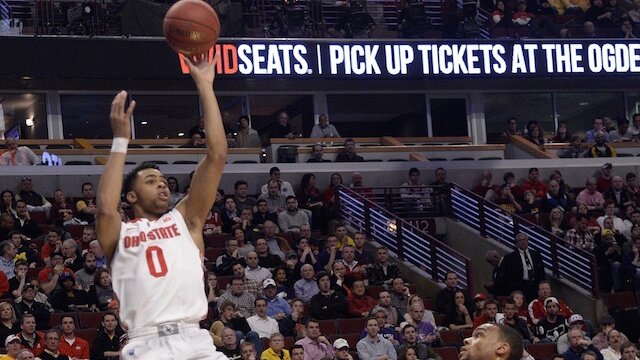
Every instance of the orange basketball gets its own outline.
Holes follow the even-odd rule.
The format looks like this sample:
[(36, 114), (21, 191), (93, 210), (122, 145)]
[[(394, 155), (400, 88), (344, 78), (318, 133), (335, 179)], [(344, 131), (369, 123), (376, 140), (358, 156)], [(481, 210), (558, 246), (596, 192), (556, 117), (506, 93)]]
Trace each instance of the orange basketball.
[(202, 0), (180, 0), (170, 7), (163, 21), (163, 31), (166, 41), (173, 50), (187, 56), (192, 56), (207, 53), (215, 44), (220, 32), (220, 23), (217, 14), (209, 4)]

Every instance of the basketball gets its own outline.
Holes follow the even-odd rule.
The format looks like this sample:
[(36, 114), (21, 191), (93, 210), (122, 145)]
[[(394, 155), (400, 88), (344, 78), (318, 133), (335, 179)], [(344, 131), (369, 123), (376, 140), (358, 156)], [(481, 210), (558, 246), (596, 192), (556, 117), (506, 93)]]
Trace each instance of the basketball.
[(216, 42), (220, 32), (220, 24), (219, 19), (215, 11), (209, 4), (202, 0), (180, 0), (170, 7), (163, 21), (163, 31), (166, 41), (173, 50), (187, 56), (192, 56), (206, 53), (213, 47)]

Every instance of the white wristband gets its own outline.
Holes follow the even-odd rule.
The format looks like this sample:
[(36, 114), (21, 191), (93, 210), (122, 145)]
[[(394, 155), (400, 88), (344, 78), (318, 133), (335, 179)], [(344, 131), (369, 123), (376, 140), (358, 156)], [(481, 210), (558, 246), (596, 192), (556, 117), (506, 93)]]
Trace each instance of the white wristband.
[(129, 139), (122, 137), (117, 137), (113, 139), (111, 150), (112, 153), (127, 153), (128, 143), (129, 143)]

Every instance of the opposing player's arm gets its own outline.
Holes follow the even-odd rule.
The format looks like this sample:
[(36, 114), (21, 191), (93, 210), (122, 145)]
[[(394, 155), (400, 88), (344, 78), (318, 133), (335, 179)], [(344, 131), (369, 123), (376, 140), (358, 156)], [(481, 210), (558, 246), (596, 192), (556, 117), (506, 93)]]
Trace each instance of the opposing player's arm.
[(97, 238), (107, 258), (111, 259), (118, 243), (121, 224), (121, 219), (117, 209), (120, 203), (126, 154), (127, 143), (131, 136), (130, 118), (136, 103), (132, 101), (125, 112), (127, 93), (123, 91), (115, 96), (111, 106), (110, 118), (114, 141), (110, 155), (99, 183), (97, 196), (100, 200), (97, 205), (96, 224)]
[(189, 190), (189, 194), (175, 206), (183, 216), (191, 233), (201, 236), (192, 236), (202, 250), (203, 246), (201, 233), (206, 217), (215, 199), (216, 191), (220, 182), (227, 155), (227, 142), (218, 103), (213, 90), (213, 82), (215, 75), (215, 62), (186, 60), (192, 77), (197, 87), (201, 103), (206, 134), (207, 150), (205, 157), (201, 160), (194, 173)]

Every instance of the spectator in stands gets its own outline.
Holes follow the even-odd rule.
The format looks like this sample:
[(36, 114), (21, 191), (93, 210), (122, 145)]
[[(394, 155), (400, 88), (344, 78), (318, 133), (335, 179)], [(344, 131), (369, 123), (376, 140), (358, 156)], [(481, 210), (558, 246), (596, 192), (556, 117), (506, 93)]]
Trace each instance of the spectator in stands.
[[(631, 250), (624, 256), (623, 263), (624, 278), (628, 280), (634, 287), (636, 289), (640, 288), (640, 239), (636, 238), (633, 244), (629, 246)], [(638, 228), (636, 225), (634, 229)]]
[(245, 271), (245, 267), (239, 263), (235, 263), (232, 267), (234, 277), (243, 278), (244, 280), (244, 289), (256, 298), (262, 298), (263, 296), (262, 290), (263, 290), (261, 281), (257, 281), (246, 277)]
[(270, 180), (275, 180), (278, 186), (277, 194), (286, 196), (294, 194), (294, 191), (290, 183), (281, 179), (281, 170), (277, 167), (271, 167), (269, 174), (269, 181), (261, 187), (261, 194), (265, 195), (268, 194), (268, 185)]
[[(11, 360), (18, 359), (18, 355), (22, 348), (21, 342), (20, 338), (13, 334), (11, 334), (3, 341), (7, 354), (5, 355), (0, 355), (0, 359), (7, 360)], [(34, 359), (33, 355), (30, 359)], [(15, 333), (19, 332), (19, 330)]]
[[(592, 340), (593, 345), (599, 350), (603, 350), (609, 346), (608, 341), (609, 341), (607, 336), (609, 332), (615, 329), (615, 319), (611, 315), (606, 314), (601, 317), (600, 322), (600, 332), (593, 337)], [(624, 343), (628, 341), (627, 337), (621, 333), (621, 343)]]
[(542, 260), (538, 252), (528, 248), (528, 236), (523, 232), (516, 234), (516, 250), (506, 255), (502, 261), (501, 266), (512, 270), (505, 273), (509, 291), (518, 290), (523, 291), (526, 298), (534, 298), (536, 293), (536, 285), (546, 277)]
[(68, 356), (61, 354), (59, 349), (60, 345), (60, 334), (57, 329), (50, 329), (45, 332), (45, 340), (44, 351), (40, 356), (41, 360), (52, 360), (56, 359), (65, 360), (71, 360)]
[(76, 204), (76, 209), (78, 216), (80, 220), (85, 221), (92, 224), (95, 220), (95, 215), (97, 211), (96, 200), (93, 191), (93, 185), (88, 182), (82, 184), (81, 189), (82, 193), (82, 197)]
[(370, 284), (375, 285), (379, 285), (390, 284), (394, 278), (402, 278), (398, 265), (389, 262), (389, 256), (387, 247), (382, 246), (377, 249), (376, 254), (376, 261), (369, 270), (369, 276), (368, 276)]
[(351, 287), (354, 281), (354, 277), (346, 275), (346, 267), (342, 261), (338, 260), (333, 262), (331, 268), (330, 280), (331, 284), (330, 287), (334, 290), (342, 293), (347, 298), (351, 292)]
[(103, 268), (97, 270), (94, 276), (94, 284), (89, 288), (88, 294), (90, 307), (92, 311), (107, 311), (112, 300), (118, 298), (113, 290), (111, 277), (108, 270)]
[(267, 194), (262, 194), (259, 196), (259, 200), (263, 200), (267, 202), (268, 211), (277, 215), (282, 212), (286, 209), (286, 196), (280, 194), (278, 188), (278, 184), (276, 180), (269, 180)]
[(107, 312), (102, 315), (101, 328), (91, 345), (90, 359), (105, 360), (119, 357), (120, 344), (119, 337), (116, 329), (120, 329), (116, 315), (112, 312)]
[(290, 360), (291, 358), (288, 350), (284, 348), (284, 336), (279, 333), (275, 333), (270, 337), (269, 344), (269, 348), (262, 352), (260, 359), (263, 360)]
[(326, 238), (325, 245), (324, 249), (319, 252), (316, 256), (317, 262), (314, 267), (318, 271), (322, 270), (327, 271), (331, 271), (334, 261), (342, 259), (341, 251), (337, 247), (338, 240), (335, 234), (329, 234)]
[(32, 212), (37, 211), (44, 211), (47, 215), (52, 206), (50, 202), (42, 195), (34, 191), (33, 190), (33, 186), (31, 178), (26, 177), (21, 180), (20, 186), (20, 190), (16, 196), (16, 200), (24, 200), (27, 204), (27, 210)]
[(32, 313), (26, 313), (21, 316), (21, 332), (17, 334), (17, 337), (20, 338), (22, 347), (31, 350), (35, 356), (39, 356), (43, 353), (45, 343), (44, 334), (36, 330), (36, 319)]
[[(511, 117), (507, 119), (507, 128), (503, 131), (501, 137), (505, 140), (510, 136), (517, 135), (521, 135), (521, 134), (517, 127), (517, 120), (515, 117)], [(496, 2), (495, 7), (498, 8), (498, 2)], [(504, 12), (504, 8), (503, 9), (502, 11)], [(503, 6), (504, 7), (504, 3)]]
[(79, 239), (78, 244), (80, 247), (80, 251), (89, 250), (91, 241), (96, 240), (96, 236), (95, 229), (93, 226), (88, 225), (83, 228), (81, 239)]
[(324, 152), (324, 146), (321, 144), (315, 144), (312, 146), (312, 150), (310, 158), (307, 161), (307, 163), (314, 163), (331, 162), (331, 160), (325, 159), (323, 158)]
[[(638, 139), (640, 135), (640, 113), (634, 113), (632, 117), (632, 123), (630, 129), (630, 131), (634, 139)], [(637, 16), (638, 14), (637, 20), (640, 20), (640, 3), (634, 3), (634, 11), (635, 9)], [(636, 24), (639, 22), (629, 13), (629, 16), (633, 23)]]
[(544, 196), (541, 201), (541, 210), (544, 212), (550, 212), (553, 208), (559, 207), (565, 212), (570, 212), (572, 208), (572, 203), (569, 197), (561, 190), (559, 182), (555, 180), (550, 180), (548, 184), (548, 190)]
[(266, 239), (263, 237), (258, 237), (255, 242), (255, 250), (258, 255), (259, 261), (259, 265), (272, 271), (276, 268), (284, 265), (284, 261), (277, 255), (271, 254), (269, 246)]
[(340, 137), (340, 135), (336, 128), (331, 124), (328, 123), (328, 118), (326, 114), (320, 114), (318, 118), (318, 124), (314, 125), (309, 138), (327, 138)]
[(38, 261), (38, 257), (33, 249), (25, 242), (23, 242), (23, 236), (20, 231), (13, 231), (8, 234), (8, 240), (17, 248), (16, 253), (15, 260), (16, 262), (21, 260), (27, 263), (27, 267), (35, 267)]
[(621, 345), (621, 351), (622, 355), (621, 360), (636, 360), (638, 359), (637, 354), (637, 347), (634, 343), (628, 342), (626, 342)]
[(375, 360), (379, 359), (396, 360), (397, 355), (391, 342), (380, 335), (379, 334), (379, 326), (377, 320), (374, 318), (368, 318), (366, 325), (367, 336), (359, 341), (357, 345), (358, 357), (363, 360)]
[(398, 310), (392, 305), (391, 300), (390, 292), (386, 290), (382, 290), (378, 295), (378, 303), (377, 307), (381, 307), (387, 311), (387, 321), (391, 324), (398, 325), (405, 320), (400, 314)]
[(219, 296), (223, 294), (225, 290), (218, 288), (218, 280), (217, 275), (213, 272), (208, 272), (206, 276), (205, 291), (207, 298), (209, 306), (217, 309), (218, 305)]
[(471, 299), (468, 295), (463, 289), (458, 286), (458, 277), (456, 273), (452, 271), (448, 271), (445, 276), (445, 287), (437, 292), (435, 303), (435, 310), (442, 314), (447, 314), (449, 311), (451, 306), (455, 305), (454, 302), (454, 295), (459, 291), (463, 291), (465, 299), (469, 298), (469, 302), (465, 303), (466, 306), (471, 307)]
[(311, 219), (315, 229), (319, 229), (323, 228), (326, 229), (326, 225), (327, 220), (325, 216), (324, 206), (322, 198), (322, 194), (320, 190), (316, 188), (316, 178), (314, 174), (310, 173), (307, 173), (302, 176), (301, 180), (300, 189), (301, 189), (299, 198), (300, 202), (300, 207), (309, 211), (312, 213)]
[[(567, 321), (568, 325), (568, 332), (565, 333), (558, 337), (556, 346), (558, 353), (564, 353), (568, 350), (570, 346), (569, 341), (569, 332), (573, 329), (577, 329), (582, 331), (585, 323), (584, 318), (578, 314), (574, 314), (569, 317)], [(585, 338), (589, 339), (588, 338), (585, 332)]]
[(598, 349), (603, 356), (604, 360), (616, 360), (621, 359), (622, 356), (621, 351), (621, 347), (623, 343), (622, 338), (622, 334), (616, 330), (612, 330), (607, 333), (607, 338), (609, 346), (604, 349)]
[(393, 306), (396, 307), (401, 315), (403, 316), (407, 313), (408, 301), (410, 295), (409, 289), (403, 278), (393, 278), (390, 286), (391, 290), (390, 293)]
[(365, 249), (365, 245), (367, 242), (366, 235), (360, 232), (354, 233), (354, 237), (355, 259), (359, 262), (357, 263), (364, 266), (366, 265), (373, 264), (374, 260), (372, 255), (369, 251)]
[(556, 342), (559, 336), (567, 332), (568, 328), (566, 324), (566, 318), (558, 314), (559, 308), (559, 303), (555, 297), (548, 297), (544, 302), (546, 312), (546, 316), (538, 321), (534, 329), (535, 336), (540, 339), (540, 342)]
[[(550, 142), (555, 143), (568, 143), (570, 142), (572, 137), (565, 122), (559, 122), (558, 125), (555, 136), (550, 139)], [(548, 8), (549, 4), (550, 5), (548, 1), (546, 1), (540, 5)], [(553, 11), (555, 12), (555, 8)]]
[(538, 297), (530, 302), (528, 306), (529, 317), (535, 326), (542, 318), (546, 317), (547, 313), (545, 304), (547, 299), (551, 298), (559, 305), (558, 314), (567, 319), (572, 315), (571, 309), (567, 306), (565, 302), (554, 297), (552, 297), (552, 289), (550, 283), (546, 280), (538, 283)]
[(8, 240), (5, 240), (0, 243), (0, 251), (2, 255), (0, 257), (0, 269), (5, 276), (7, 280), (9, 280), (15, 277), (15, 266), (14, 259), (17, 253), (17, 250), (13, 244), (13, 243)]
[(269, 248), (269, 252), (280, 257), (283, 262), (287, 256), (284, 255), (293, 252), (289, 245), (287, 240), (281, 237), (276, 234), (277, 230), (276, 224), (268, 220), (263, 224), (263, 232), (264, 238), (267, 242)]
[[(253, 343), (247, 342), (242, 342), (240, 346), (242, 354), (242, 360), (256, 360), (260, 358), (256, 356), (256, 351), (255, 346)], [(302, 353), (302, 357), (296, 360), (303, 360), (303, 355)], [(293, 356), (292, 359), (294, 359)]]
[(631, 197), (634, 201), (639, 200), (640, 200), (640, 185), (638, 185), (636, 174), (632, 172), (628, 172), (625, 177), (626, 182), (625, 183), (625, 188), (627, 191), (631, 196)]
[(204, 125), (204, 118), (201, 116), (199, 116), (196, 121), (196, 125), (191, 128), (188, 132), (189, 139), (190, 138), (191, 138), (193, 134), (199, 134), (203, 139), (206, 138), (206, 131)]
[(37, 165), (41, 163), (40, 159), (31, 149), (26, 146), (17, 146), (17, 139), (8, 136), (5, 140), (5, 146), (6, 150), (0, 157), (0, 166), (24, 166)]
[(595, 134), (595, 145), (592, 146), (587, 153), (588, 157), (596, 158), (607, 157), (617, 157), (616, 148), (607, 145), (607, 141), (605, 137), (605, 132), (600, 131)]
[(15, 205), (15, 197), (14, 193), (10, 190), (3, 190), (0, 194), (0, 214), (3, 214), (7, 213), (14, 217), (16, 216)]
[(562, 152), (559, 156), (561, 158), (581, 158), (585, 156), (585, 151), (582, 144), (583, 144), (582, 140), (579, 136), (575, 135), (570, 138), (570, 142), (571, 146), (570, 148)]
[[(488, 250), (485, 255), (485, 259), (493, 268), (492, 277), (492, 281), (484, 285), (485, 289), (494, 296), (505, 296), (509, 294), (506, 284), (505, 275), (505, 269), (500, 266), (503, 259), (503, 257), (498, 251), (494, 250)], [(473, 304), (467, 307), (473, 309)]]
[(534, 339), (528, 327), (527, 322), (518, 316), (516, 307), (515, 302), (511, 297), (503, 302), (503, 307), (504, 317), (501, 322), (502, 324), (511, 328), (517, 331), (522, 337), (526, 345), (533, 343)]
[(219, 256), (216, 260), (216, 273), (221, 276), (232, 275), (233, 271), (232, 268), (236, 263), (240, 263), (241, 265), (246, 266), (246, 260), (240, 256), (238, 248), (238, 241), (233, 238), (229, 238), (225, 242), (226, 253)]
[[(612, 220), (613, 224), (612, 224), (614, 232), (619, 235), (626, 235), (626, 237), (630, 237), (630, 233), (629, 225), (624, 220), (614, 214), (619, 210), (616, 206), (615, 200), (612, 198), (608, 198), (605, 202), (604, 208), (605, 214), (597, 218), (596, 220), (599, 226), (604, 229), (605, 227), (604, 223), (607, 218), (609, 218)], [(621, 195), (620, 199), (624, 199)], [(628, 194), (626, 197), (628, 200)], [(620, 212), (624, 214), (624, 211)], [(620, 181), (621, 184), (621, 178)], [(611, 193), (608, 194), (611, 195)]]
[(256, 228), (261, 229), (265, 221), (269, 220), (275, 223), (277, 222), (277, 214), (273, 213), (269, 209), (268, 203), (266, 199), (262, 198), (262, 194), (256, 204), (257, 211), (253, 213), (252, 220), (252, 225)]
[(542, 200), (547, 192), (547, 187), (544, 183), (539, 180), (539, 172), (538, 168), (529, 168), (528, 175), (528, 179), (523, 183), (522, 188), (525, 191), (530, 190), (534, 192), (535, 198), (537, 201)]
[(311, 299), (314, 296), (320, 291), (317, 283), (314, 279), (315, 274), (313, 265), (306, 264), (302, 266), (300, 271), (301, 279), (297, 281), (294, 285), (295, 293), (296, 298), (300, 299), (304, 302), (308, 304)]
[(306, 336), (295, 343), (297, 345), (301, 345), (304, 349), (304, 358), (307, 360), (314, 360), (331, 359), (336, 355), (332, 345), (326, 337), (321, 335), (319, 321), (314, 319), (308, 319), (306, 326)]
[(234, 199), (236, 206), (238, 212), (241, 212), (243, 209), (248, 208), (252, 210), (252, 212), (257, 200), (252, 197), (248, 196), (248, 183), (243, 180), (239, 180), (234, 183), (235, 194)]
[(545, 224), (546, 229), (555, 235), (561, 238), (564, 238), (567, 227), (566, 223), (564, 220), (564, 211), (561, 207), (553, 208), (549, 214), (549, 220), (548, 224)]
[(251, 330), (257, 333), (260, 338), (269, 338), (273, 335), (280, 332), (279, 326), (277, 321), (273, 318), (267, 316), (267, 303), (266, 299), (262, 298), (258, 298), (254, 300), (255, 315), (247, 318), (247, 322), (251, 328)]
[[(348, 304), (349, 314), (353, 317), (367, 317), (372, 309), (376, 306), (378, 302), (373, 298), (365, 293), (365, 286), (363, 280), (357, 280), (353, 282), (351, 293), (348, 296)], [(386, 310), (381, 309), (385, 311), (385, 319), (386, 317)]]
[(49, 221), (58, 226), (62, 226), (66, 223), (71, 221), (76, 217), (75, 211), (75, 207), (68, 203), (65, 195), (62, 190), (59, 189), (54, 192), (54, 202), (50, 211), (49, 216)]
[(80, 270), (83, 268), (83, 264), (82, 260), (79, 255), (78, 246), (75, 240), (71, 239), (67, 239), (62, 242), (61, 251), (64, 258), (63, 266), (68, 267), (75, 272)]
[(218, 303), (220, 304), (219, 311), (221, 315), (224, 310), (222, 306), (228, 301), (230, 301), (237, 305), (238, 312), (245, 318), (252, 316), (254, 312), (254, 304), (255, 296), (245, 290), (245, 281), (244, 277), (234, 277), (231, 281), (230, 291), (227, 291), (219, 297)]
[(426, 184), (423, 184), (420, 178), (420, 172), (416, 167), (409, 169), (409, 180), (401, 185), (400, 195), (403, 200), (406, 211), (410, 213), (417, 212), (421, 212), (424, 205), (428, 205), (431, 201), (428, 196)]
[(90, 300), (86, 292), (75, 288), (75, 281), (73, 272), (63, 272), (60, 274), (59, 279), (60, 289), (55, 291), (51, 297), (51, 301), (54, 309), (65, 312), (83, 310), (88, 310), (90, 306)]
[[(499, 0), (495, 2), (495, 6), (491, 14), (492, 26), (497, 27), (510, 27), (511, 23), (510, 18), (506, 17), (505, 6), (504, 1)], [(506, 141), (509, 131), (513, 133), (512, 135), (520, 135), (520, 133), (517, 129), (517, 123), (515, 118), (510, 118), (507, 123), (508, 127), (501, 135), (502, 140)], [(511, 125), (513, 122), (514, 129), (511, 129)]]
[(350, 348), (349, 344), (348, 344), (347, 340), (346, 340), (342, 338), (339, 338), (334, 341), (333, 346), (335, 352), (335, 356), (334, 359), (337, 360), (353, 360), (353, 358), (349, 352)]
[(89, 245), (89, 249), (88, 251), (94, 254), (96, 258), (96, 267), (98, 268), (102, 268), (107, 267), (107, 261), (101, 246), (98, 240), (93, 240)]
[(233, 196), (227, 196), (225, 200), (225, 204), (224, 208), (221, 212), (221, 218), (223, 223), (222, 230), (225, 233), (230, 234), (233, 226), (242, 222)]
[(294, 195), (289, 195), (286, 199), (286, 211), (280, 212), (278, 215), (278, 223), (281, 230), (285, 232), (292, 232), (299, 233), (301, 225), (309, 225), (309, 219), (306, 213), (298, 208), (298, 201)]
[(499, 311), (498, 304), (496, 300), (492, 298), (488, 298), (490, 299), (485, 300), (483, 306), (483, 311), (481, 315), (473, 320), (473, 327), (474, 329), (483, 324), (488, 323), (496, 323), (496, 315)]
[(241, 115), (238, 121), (239, 129), (236, 136), (236, 147), (243, 148), (257, 148), (261, 147), (261, 142), (260, 137), (257, 131), (251, 128), (250, 121), (249, 117), (245, 115)]
[[(514, 12), (512, 16), (513, 22), (516, 27), (530, 27), (532, 32), (534, 31), (535, 27), (528, 24), (533, 21), (535, 16), (531, 13), (526, 10), (526, 3), (524, 0), (520, 0), (517, 7), (518, 11)], [(531, 127), (531, 131), (523, 138), (536, 145), (541, 146), (547, 143), (542, 130), (539, 125), (535, 125)]]
[[(262, 348), (258, 334), (252, 331), (242, 311), (237, 311), (236, 305), (231, 301), (221, 300), (223, 301), (219, 301), (220, 307), (220, 316), (219, 320), (213, 323), (210, 329), (210, 333), (217, 348), (223, 346), (222, 332), (224, 328), (229, 328), (235, 331), (237, 339), (258, 344), (258, 348)], [(253, 303), (251, 307), (253, 308)]]
[[(418, 339), (419, 342), (423, 342), (430, 346), (440, 346), (440, 339), (436, 327), (431, 322), (424, 320), (424, 313), (427, 311), (423, 304), (417, 302), (410, 305), (408, 309), (408, 313), (410, 316), (411, 321), (407, 321), (406, 323), (415, 326)], [(404, 323), (400, 326), (403, 327)]]
[(50, 312), (45, 304), (35, 300), (37, 292), (37, 287), (30, 284), (23, 285), (20, 302), (17, 299), (14, 305), (17, 317), (22, 317), (26, 314), (31, 314), (35, 316), (36, 323), (39, 330), (45, 329), (48, 327), (48, 323), (50, 316)]
[[(49, 295), (54, 291), (52, 290), (59, 288), (58, 283), (58, 277), (60, 273), (64, 271), (68, 273), (73, 274), (72, 270), (63, 266), (64, 259), (62, 254), (58, 252), (54, 252), (51, 256), (48, 265), (42, 270), (38, 274), (38, 279), (41, 283), (41, 287), (44, 293)], [(50, 231), (50, 240), (51, 236), (52, 231)]]
[[(427, 309), (423, 300), (420, 296), (415, 294), (409, 296), (407, 309), (409, 309), (414, 305), (421, 307), (424, 311), (422, 321), (429, 322), (435, 329), (437, 326), (433, 312)], [(412, 315), (408, 312), (404, 315), (404, 319), (406, 323), (412, 324), (415, 326), (419, 325), (414, 321)]]
[(492, 183), (492, 172), (489, 170), (483, 170), (480, 181), (480, 183), (473, 188), (473, 192), (482, 197), (485, 197), (489, 190), (493, 191), (495, 194), (499, 190), (499, 186)]
[(277, 120), (273, 122), (270, 126), (268, 130), (269, 136), (271, 138), (283, 138), (292, 139), (296, 137), (292, 127), (289, 123), (289, 114), (285, 111), (281, 111), (278, 115)]
[(222, 331), (221, 338), (222, 346), (218, 347), (218, 350), (222, 352), (229, 360), (240, 360), (242, 356), (239, 344), (239, 340), (236, 335), (236, 333), (233, 329), (229, 328), (224, 328)]
[[(603, 196), (601, 192), (597, 190), (598, 184), (598, 180), (593, 177), (589, 177), (586, 182), (586, 188), (581, 191), (576, 198), (576, 202), (578, 205), (582, 204), (586, 205), (589, 211), (599, 210), (603, 210), (603, 206), (605, 201)], [(607, 164), (604, 165), (607, 166)]]
[(23, 200), (18, 200), (15, 207), (16, 213), (14, 225), (15, 230), (19, 231), (29, 239), (34, 239), (41, 235), (41, 231), (38, 223), (36, 220), (32, 219), (27, 208), (27, 204)]
[(323, 272), (317, 274), (317, 283), (319, 292), (310, 299), (309, 303), (311, 310), (311, 315), (316, 318), (321, 320), (326, 319), (346, 318), (348, 313), (348, 302), (344, 294), (331, 288), (330, 274)]
[(582, 331), (578, 329), (573, 329), (568, 333), (570, 349), (563, 353), (564, 360), (580, 360), (582, 354), (588, 351), (592, 351), (596, 355), (597, 360), (603, 360), (603, 356), (598, 349), (594, 347), (590, 340), (584, 337), (584, 335)]
[(588, 229), (588, 217), (583, 214), (578, 214), (575, 218), (575, 227), (568, 230), (565, 236), (565, 241), (572, 245), (585, 250), (590, 251), (594, 248), (595, 244), (594, 240), (593, 235)]
[(16, 314), (14, 309), (10, 303), (4, 301), (0, 303), (0, 343), (5, 343), (8, 336), (16, 334), (20, 332), (20, 328)]
[[(617, 118), (618, 129), (610, 132), (610, 142), (616, 142), (631, 141), (633, 136), (629, 130), (629, 120), (625, 118)], [(626, 22), (630, 23), (627, 19)], [(630, 31), (633, 31), (632, 27)], [(618, 0), (611, 0), (616, 1)], [(624, 29), (624, 24), (623, 27)]]
[(0, 241), (8, 240), (9, 238), (9, 233), (13, 232), (14, 230), (15, 220), (14, 218), (11, 214), (7, 213), (3, 213), (5, 214), (0, 214)]
[[(626, 206), (631, 205), (635, 205), (635, 200), (631, 194), (624, 188), (624, 184), (623, 179), (619, 176), (614, 176), (611, 181), (611, 187), (605, 191), (603, 195), (605, 199), (610, 199), (614, 202), (615, 208), (615, 212), (619, 214), (623, 214)], [(605, 210), (606, 213), (606, 207)]]
[(590, 0), (591, 5), (585, 13), (585, 19), (592, 22), (599, 28), (610, 28), (614, 26), (613, 13), (607, 9), (604, 5), (602, 0)]
[(246, 260), (247, 265), (245, 268), (245, 275), (246, 279), (253, 280), (262, 283), (266, 279), (272, 279), (272, 273), (267, 269), (259, 265), (258, 256), (256, 252), (251, 252), (247, 255)]
[(595, 143), (597, 132), (603, 132), (606, 142), (610, 141), (608, 132), (605, 133), (603, 117), (598, 116), (593, 119), (593, 128), (586, 131), (585, 134), (585, 143)]
[[(622, 19), (620, 22), (619, 27), (614, 33), (614, 38), (632, 39), (636, 39), (640, 37), (638, 33), (634, 28), (633, 22), (629, 19)], [(630, 141), (632, 138), (630, 132), (626, 132), (622, 140), (615, 140), (618, 141)], [(627, 128), (628, 126), (628, 120), (624, 119), (627, 121)]]
[(604, 163), (597, 179), (597, 190), (602, 193), (606, 191), (611, 188), (613, 176), (612, 165), (611, 163)]
[(450, 305), (446, 307), (445, 318), (445, 325), (452, 331), (459, 331), (473, 328), (473, 321), (470, 312), (466, 305), (466, 293), (460, 290), (456, 290)]
[(73, 359), (89, 359), (90, 357), (89, 345), (87, 341), (79, 337), (75, 336), (75, 325), (73, 316), (61, 316), (61, 329), (63, 341), (60, 342), (59, 350), (61, 354)]
[(330, 183), (328, 187), (324, 190), (323, 195), (323, 202), (325, 206), (328, 210), (328, 219), (336, 216), (338, 210), (337, 199), (337, 190), (339, 186), (343, 184), (342, 176), (338, 173), (333, 173), (330, 178)]
[(96, 272), (96, 259), (94, 254), (89, 252), (85, 252), (82, 257), (83, 261), (83, 268), (75, 273), (76, 277), (76, 282), (79, 287), (83, 290), (88, 291), (90, 287), (94, 282), (94, 276)]
[(355, 141), (351, 138), (346, 138), (344, 144), (344, 149), (337, 154), (336, 158), (336, 162), (360, 162), (364, 161), (364, 158), (356, 154), (356, 145)]
[(613, 231), (607, 229), (602, 230), (601, 242), (594, 247), (593, 252), (596, 258), (600, 283), (603, 292), (608, 292), (612, 291), (619, 292), (622, 288), (622, 276), (621, 272), (622, 256), (622, 250), (621, 245), (615, 240)]

